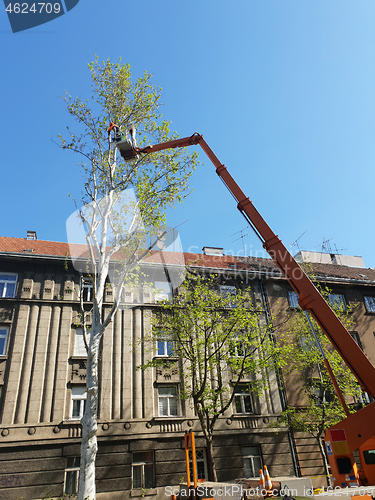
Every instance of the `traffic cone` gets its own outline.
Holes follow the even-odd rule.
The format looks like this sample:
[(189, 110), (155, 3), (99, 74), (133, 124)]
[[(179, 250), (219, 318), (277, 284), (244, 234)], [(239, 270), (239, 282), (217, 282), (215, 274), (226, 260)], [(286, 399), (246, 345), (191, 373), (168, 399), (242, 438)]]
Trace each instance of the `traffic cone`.
[(266, 491), (266, 495), (265, 498), (273, 497), (272, 484), (268, 470), (266, 465), (264, 465), (264, 479), (265, 477), (264, 487)]
[(265, 480), (262, 469), (260, 469), (259, 472), (260, 474), (259, 489), (262, 495), (263, 495), (262, 490), (264, 493), (265, 489)]

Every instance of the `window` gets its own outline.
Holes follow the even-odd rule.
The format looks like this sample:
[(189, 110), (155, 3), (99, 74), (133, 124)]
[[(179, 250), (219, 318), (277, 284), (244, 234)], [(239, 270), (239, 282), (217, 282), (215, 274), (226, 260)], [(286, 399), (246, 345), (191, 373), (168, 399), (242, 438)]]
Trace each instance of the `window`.
[(374, 313), (375, 313), (375, 297), (365, 296), (364, 299), (367, 312)]
[(162, 386), (158, 388), (158, 396), (159, 412), (159, 416), (178, 416), (178, 391), (177, 386)]
[(93, 287), (91, 279), (85, 278), (82, 281), (81, 290), (83, 302), (92, 302), (93, 300)]
[(297, 293), (293, 291), (288, 291), (288, 295), (290, 307), (295, 309), (299, 308), (298, 299), (299, 298)]
[(363, 392), (359, 391), (358, 401), (363, 405), (367, 405), (371, 403), (373, 400), (373, 399), (367, 392)]
[(310, 395), (314, 398), (317, 405), (319, 406), (325, 403), (333, 402), (334, 398), (332, 394), (322, 383), (319, 379), (311, 379), (309, 385), (309, 391)]
[(161, 339), (157, 340), (157, 356), (162, 356), (166, 357), (175, 355), (174, 354), (174, 343), (165, 339)]
[(86, 403), (86, 399), (87, 395), (85, 386), (74, 386), (71, 390), (71, 395), (72, 399), (71, 404), (71, 419), (80, 419), (83, 417)]
[(85, 347), (83, 333), (83, 329), (80, 328), (75, 330), (75, 335), (74, 356), (81, 357), (87, 357), (87, 352)]
[(64, 495), (76, 495), (78, 492), (78, 485), (80, 465), (80, 457), (68, 457), (65, 472), (64, 491)]
[(231, 356), (236, 357), (244, 357), (246, 353), (245, 347), (243, 342), (243, 338), (241, 338), (237, 336), (233, 339), (232, 339), (229, 345), (229, 348)]
[(9, 329), (8, 327), (0, 327), (0, 355), (6, 355), (8, 339)]
[(262, 460), (260, 450), (258, 446), (250, 446), (242, 448), (242, 452), (244, 465), (244, 473), (246, 478), (259, 477), (259, 470), (263, 468), (262, 465)]
[(302, 351), (307, 352), (313, 350), (313, 349), (318, 347), (318, 346), (315, 339), (311, 336), (300, 335), (302, 336), (299, 339), (299, 343), (302, 350)]
[(172, 288), (171, 283), (167, 282), (160, 281), (156, 281), (155, 284), (155, 298), (156, 302), (166, 300), (171, 300), (172, 296)]
[(2, 297), (13, 298), (15, 295), (17, 279), (17, 275), (7, 274), (0, 274), (0, 297)]
[[(225, 299), (229, 299), (237, 294), (236, 287), (234, 286), (225, 285), (221, 285), (220, 288), (220, 293), (223, 297)], [(230, 303), (230, 300), (229, 300), (226, 306), (231, 308), (236, 307), (235, 303)]]
[(353, 473), (353, 470), (351, 460), (349, 457), (340, 457), (336, 459), (336, 462), (338, 469), (339, 474), (349, 474)]
[(344, 311), (346, 310), (346, 305), (344, 295), (340, 294), (328, 294), (328, 301), (331, 307), (334, 308)]
[(250, 392), (250, 388), (249, 385), (239, 385), (236, 390), (234, 397), (236, 413), (241, 414), (246, 414), (254, 412), (253, 407), (252, 400)]
[(148, 451), (144, 452), (139, 452), (133, 453), (132, 474), (132, 488), (135, 489), (150, 488), (154, 488), (154, 457), (152, 451)]
[(364, 450), (363, 453), (364, 458), (367, 465), (375, 465), (375, 450)]
[[(206, 451), (205, 449), (197, 449), (195, 450), (196, 454), (197, 476), (198, 480), (207, 478)], [(189, 457), (190, 475), (190, 479), (192, 483), (193, 481), (193, 469), (192, 456), (192, 452), (193, 451), (189, 450)]]
[(362, 347), (359, 336), (358, 332), (354, 331), (350, 331), (352, 332), (349, 332), (352, 338), (361, 349), (362, 349)]

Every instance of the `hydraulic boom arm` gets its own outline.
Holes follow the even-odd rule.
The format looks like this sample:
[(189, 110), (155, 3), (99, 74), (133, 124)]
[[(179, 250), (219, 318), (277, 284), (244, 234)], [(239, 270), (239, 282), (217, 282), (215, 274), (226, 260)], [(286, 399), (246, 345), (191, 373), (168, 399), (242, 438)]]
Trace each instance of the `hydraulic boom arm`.
[[(217, 173), (237, 201), (237, 207), (257, 234), (266, 250), (277, 265), (298, 295), (301, 308), (309, 312), (315, 319), (365, 391), (375, 399), (375, 368), (356, 343), (316, 288), (277, 236), (273, 232), (257, 210), (207, 144), (201, 135), (193, 134), (192, 136), (147, 147), (143, 149), (133, 147), (127, 143), (121, 143), (117, 145), (124, 159), (128, 160), (142, 153), (147, 154), (157, 152), (162, 150), (199, 144), (214, 165)], [(350, 414), (328, 362), (324, 361), (347, 416), (344, 420), (326, 430), (325, 439), (327, 453), (335, 486), (347, 487), (362, 484), (375, 484), (375, 465), (371, 458), (375, 451), (374, 423), (375, 419), (375, 401), (354, 413)], [(357, 448), (359, 451), (362, 467), (359, 471), (353, 453)]]
[(363, 390), (375, 398), (375, 371), (374, 367), (329, 306), (312, 282), (307, 276), (277, 236), (268, 225), (249, 199), (240, 188), (226, 168), (219, 160), (207, 144), (202, 135), (194, 134), (192, 136), (150, 146), (142, 149), (134, 148), (122, 156), (127, 160), (141, 153), (149, 154), (162, 150), (199, 144), (214, 165), (217, 173), (237, 201), (237, 208), (257, 233), (262, 242), (264, 247), (287, 279), (299, 297), (299, 304), (301, 308), (311, 313), (347, 365), (356, 377)]

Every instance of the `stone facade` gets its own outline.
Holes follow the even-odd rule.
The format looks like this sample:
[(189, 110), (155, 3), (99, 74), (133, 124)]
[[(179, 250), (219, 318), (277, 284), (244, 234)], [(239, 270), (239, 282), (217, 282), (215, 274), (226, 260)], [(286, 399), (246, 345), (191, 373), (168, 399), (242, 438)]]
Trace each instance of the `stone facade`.
[[(75, 482), (81, 435), (79, 412), (83, 410), (85, 383), (85, 356), (77, 350), (78, 334), (81, 327), (79, 315), (79, 276), (72, 266), (62, 243), (23, 241), (26, 249), (38, 244), (35, 252), (4, 250), (4, 241), (0, 242), (0, 276), (17, 277), (14, 293), (3, 293), (0, 299), (0, 329), (7, 336), (0, 362), (0, 462), (0, 498), (11, 500), (62, 496), (69, 482)], [(100, 360), (100, 391), (98, 437), (99, 445), (96, 468), (98, 498), (118, 499), (133, 496), (164, 496), (163, 487), (179, 484), (182, 478), (187, 479), (183, 441), (184, 432), (193, 429), (196, 433), (197, 448), (202, 452), (201, 466), (204, 471), (205, 442), (189, 402), (179, 401), (179, 416), (167, 417), (158, 414), (158, 386), (182, 383), (179, 359), (170, 359), (170, 367), (137, 371), (136, 367), (152, 356), (139, 342), (150, 327), (150, 318), (156, 305), (154, 294), (146, 284), (135, 290), (126, 290), (127, 307), (120, 309), (104, 334)], [(271, 374), (270, 387), (262, 397), (254, 398), (254, 413), (237, 415), (234, 407), (219, 419), (214, 441), (214, 452), (219, 481), (231, 481), (244, 476), (244, 456), (249, 449), (257, 452), (273, 476), (295, 475), (296, 469), (291, 447), (293, 442), (287, 429), (272, 429), (269, 424), (283, 411), (276, 376)], [(245, 265), (238, 263), (239, 269), (233, 267), (233, 259), (224, 258), (214, 266), (225, 284), (235, 284), (240, 276), (251, 286), (257, 306), (262, 310), (264, 300), (259, 274), (248, 273)], [(134, 469), (143, 470), (152, 462), (152, 480), (144, 490), (134, 486)], [(113, 296), (110, 285), (106, 291), (104, 308), (111, 306)], [(22, 244), (21, 239), (6, 238), (7, 242)], [(157, 279), (159, 266), (155, 263), (153, 279)], [(193, 264), (202, 256), (186, 257)], [(263, 310), (263, 321), (268, 320)], [(210, 270), (209, 263), (203, 269)]]

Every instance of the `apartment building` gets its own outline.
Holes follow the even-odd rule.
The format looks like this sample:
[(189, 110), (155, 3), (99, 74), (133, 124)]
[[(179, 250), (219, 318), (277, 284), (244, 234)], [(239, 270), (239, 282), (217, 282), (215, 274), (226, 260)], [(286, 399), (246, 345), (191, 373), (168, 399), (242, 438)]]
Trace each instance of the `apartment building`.
[[(0, 237), (0, 498), (27, 500), (75, 494), (79, 468), (81, 426), (80, 422), (85, 406), (86, 354), (83, 345), (79, 298), (82, 291), (90, 322), (91, 283), (82, 278), (72, 260), (85, 262), (85, 248), (64, 243), (37, 240), (35, 234), (29, 234), (27, 238)], [(188, 401), (181, 400), (179, 393), (183, 377), (180, 359), (174, 358), (168, 342), (159, 342), (152, 353), (147, 353), (140, 342), (150, 327), (150, 320), (159, 300), (155, 289), (159, 289), (165, 267), (165, 257), (156, 251), (149, 260), (145, 280), (135, 289), (125, 289), (124, 302), (104, 334), (100, 358), (100, 391), (98, 437), (99, 447), (96, 464), (97, 497), (111, 500), (137, 497), (164, 498), (164, 487), (178, 484), (186, 474), (183, 438), (185, 431), (194, 430), (196, 435), (198, 467), (200, 479), (207, 478), (206, 449), (199, 423)], [(258, 398), (244, 390), (236, 394), (233, 407), (220, 417), (214, 439), (214, 453), (219, 481), (232, 481), (238, 478), (256, 476), (260, 465), (267, 464), (272, 477), (298, 475), (298, 461), (293, 437), (288, 429), (275, 429), (270, 426), (283, 409), (283, 395), (275, 373), (270, 372), (269, 388)], [(262, 311), (262, 321), (267, 322), (267, 294), (272, 308), (273, 290), (287, 298), (288, 287), (268, 259), (239, 259), (206, 250), (204, 254), (184, 254), (184, 261), (198, 272), (218, 274), (218, 286), (235, 288), (241, 281), (251, 288), (257, 308)], [(136, 369), (149, 355), (166, 357), (168, 361), (164, 368)], [(113, 290), (109, 283), (105, 293), (104, 308), (110, 308), (113, 300)], [(175, 263), (172, 258), (169, 263), (171, 271)], [(252, 381), (244, 379), (244, 388)]]

